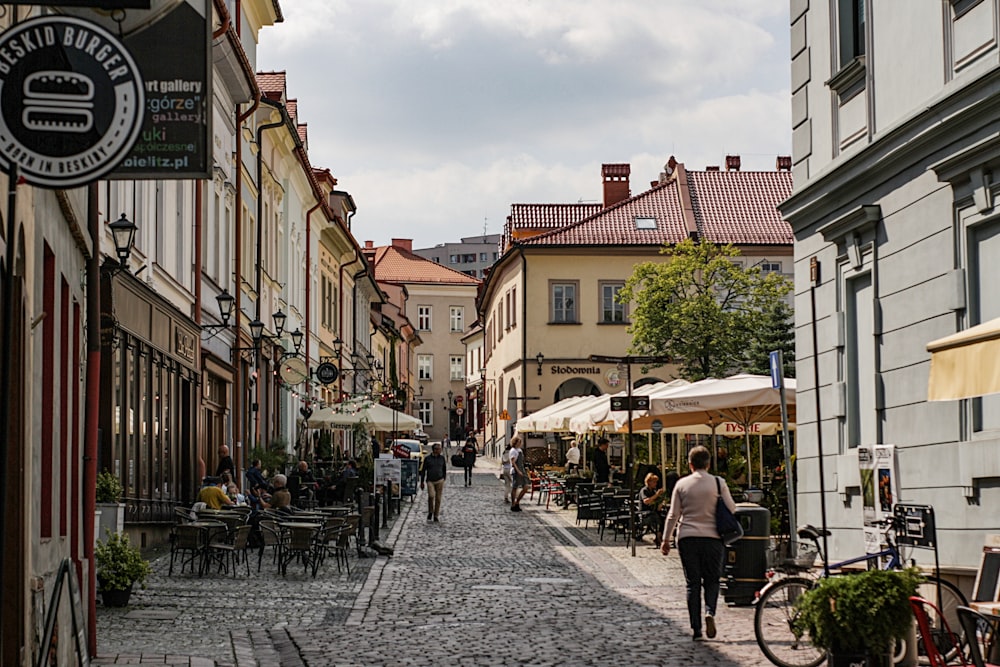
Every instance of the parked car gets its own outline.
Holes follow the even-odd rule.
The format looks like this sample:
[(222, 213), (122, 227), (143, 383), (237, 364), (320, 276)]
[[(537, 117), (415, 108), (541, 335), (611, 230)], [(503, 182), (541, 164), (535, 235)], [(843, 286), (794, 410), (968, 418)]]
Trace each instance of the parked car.
[(413, 431), (413, 438), (417, 440), (426, 445), (429, 441), (429, 436), (423, 430), (419, 428)]
[(407, 458), (422, 461), (423, 457), (427, 454), (427, 446), (415, 439), (396, 439), (391, 442), (390, 448), (395, 458)]

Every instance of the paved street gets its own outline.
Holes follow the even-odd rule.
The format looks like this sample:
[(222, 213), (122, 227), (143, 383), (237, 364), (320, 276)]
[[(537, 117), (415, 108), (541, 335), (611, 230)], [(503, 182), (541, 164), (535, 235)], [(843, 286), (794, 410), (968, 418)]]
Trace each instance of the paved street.
[(575, 513), (525, 501), (523, 513), (512, 513), (502, 500), (502, 486), (495, 474), (496, 464), (481, 460), (472, 487), (464, 488), (460, 471), (449, 474), (441, 523), (427, 523), (424, 494), (407, 504), (382, 540), (394, 547), (395, 556), (351, 560), (351, 574), (338, 574), (334, 563), (328, 561), (315, 580), (297, 570), (283, 579), (266, 560), (259, 576), (254, 555), (252, 576), (166, 576), (168, 557), (157, 558), (147, 590), (135, 594), (129, 610), (98, 609), (99, 664), (148, 663), (179, 665), (260, 666), (493, 665), (677, 665), (766, 666), (752, 635), (752, 608), (723, 607), (718, 612), (719, 636), (713, 641), (692, 642), (687, 624), (682, 573), (676, 552), (664, 559), (651, 543), (640, 544), (635, 559), (620, 539), (616, 544), (609, 533), (602, 544), (593, 525), (587, 529), (575, 526)]

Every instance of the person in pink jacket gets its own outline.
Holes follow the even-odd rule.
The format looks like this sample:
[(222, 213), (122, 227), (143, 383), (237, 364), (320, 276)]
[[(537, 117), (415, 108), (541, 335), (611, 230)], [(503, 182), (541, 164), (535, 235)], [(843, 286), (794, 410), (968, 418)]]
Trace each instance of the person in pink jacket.
[(668, 555), (671, 549), (669, 536), (678, 528), (677, 547), (686, 578), (689, 619), (695, 641), (702, 640), (701, 598), (703, 592), (705, 605), (704, 627), (706, 636), (713, 639), (716, 635), (715, 617), (725, 548), (716, 527), (716, 505), (720, 496), (731, 511), (735, 511), (735, 504), (726, 483), (707, 472), (711, 461), (711, 454), (704, 446), (696, 446), (689, 452), (689, 465), (691, 474), (680, 479), (674, 488), (661, 545), (661, 554)]

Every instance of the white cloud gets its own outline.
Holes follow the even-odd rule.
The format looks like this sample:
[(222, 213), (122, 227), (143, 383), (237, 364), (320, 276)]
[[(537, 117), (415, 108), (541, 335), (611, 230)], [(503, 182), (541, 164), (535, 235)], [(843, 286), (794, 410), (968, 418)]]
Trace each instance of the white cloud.
[(432, 0), (298, 0), (282, 4), (286, 21), (262, 32), (258, 65), (261, 70), (287, 70), (289, 95), (299, 100), (300, 121), (309, 123), (311, 161), (331, 169), (357, 202), (356, 236), (383, 244), (393, 236), (410, 236), (420, 248), (481, 230), (484, 216), (490, 232), (499, 231), (512, 203), (594, 200), (601, 196), (600, 163), (632, 162), (632, 192), (639, 192), (656, 177), (671, 153), (693, 170), (722, 162), (725, 153), (741, 153), (744, 168), (773, 169), (775, 155), (790, 153), (787, 4), (764, 0), (703, 0), (695, 4), (678, 0)]

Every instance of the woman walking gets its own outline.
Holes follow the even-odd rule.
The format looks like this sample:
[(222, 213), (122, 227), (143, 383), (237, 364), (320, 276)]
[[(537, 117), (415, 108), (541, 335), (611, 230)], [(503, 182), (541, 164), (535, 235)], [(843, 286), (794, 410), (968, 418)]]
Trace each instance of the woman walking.
[(709, 451), (704, 446), (696, 446), (689, 452), (689, 465), (691, 474), (679, 480), (674, 488), (661, 544), (661, 554), (668, 555), (670, 551), (670, 536), (679, 524), (677, 546), (686, 579), (689, 619), (695, 641), (702, 641), (701, 598), (704, 591), (705, 612), (704, 623), (705, 634), (709, 639), (716, 636), (715, 617), (725, 548), (719, 536), (716, 524), (716, 505), (720, 496), (728, 508), (735, 512), (735, 504), (726, 484), (707, 472), (712, 458)]

